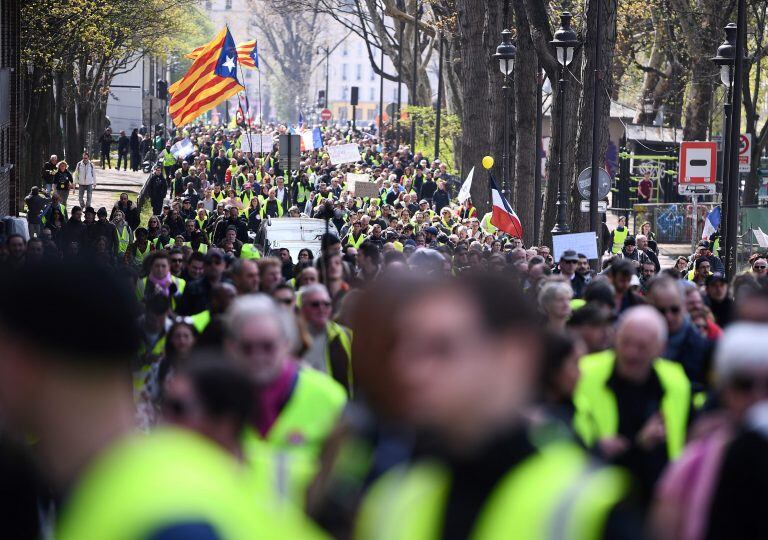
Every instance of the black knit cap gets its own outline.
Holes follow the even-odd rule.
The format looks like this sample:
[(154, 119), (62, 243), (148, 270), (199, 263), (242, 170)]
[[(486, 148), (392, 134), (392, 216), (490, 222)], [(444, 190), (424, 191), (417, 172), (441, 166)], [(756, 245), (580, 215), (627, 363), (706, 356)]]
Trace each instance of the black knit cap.
[[(49, 358), (57, 361), (119, 366), (125, 366), (138, 350), (139, 338), (137, 321), (138, 307), (125, 277), (121, 282), (120, 274), (104, 268), (93, 260), (68, 261), (47, 261), (43, 264), (26, 266), (23, 270), (13, 271), (6, 269), (0, 271), (0, 327), (11, 336), (28, 342), (32, 346), (50, 352)], [(63, 286), (54, 291), (51, 287), (52, 279)], [(57, 314), (49, 319), (51, 313)]]

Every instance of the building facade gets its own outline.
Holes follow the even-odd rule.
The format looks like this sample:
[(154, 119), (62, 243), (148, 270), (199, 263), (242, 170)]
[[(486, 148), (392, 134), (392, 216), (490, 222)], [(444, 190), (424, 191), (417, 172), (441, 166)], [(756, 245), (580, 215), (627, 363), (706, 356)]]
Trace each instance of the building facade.
[(22, 193), (19, 193), (19, 179), (18, 175), (20, 132), (20, 105), (21, 101), (20, 88), (20, 2), (16, 0), (0, 0), (0, 216), (15, 215), (20, 211)]

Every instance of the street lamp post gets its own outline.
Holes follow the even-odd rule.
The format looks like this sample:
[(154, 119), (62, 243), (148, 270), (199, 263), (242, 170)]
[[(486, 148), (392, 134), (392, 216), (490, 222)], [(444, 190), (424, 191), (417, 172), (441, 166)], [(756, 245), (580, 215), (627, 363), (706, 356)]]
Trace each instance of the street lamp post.
[[(397, 87), (396, 130), (397, 146), (399, 147), (401, 140), (401, 118), (402, 96), (402, 81), (403, 59), (404, 24), (401, 20), (399, 26), (398, 49), (398, 61), (397, 74), (398, 72)], [(403, 12), (404, 8), (403, 0), (397, 0), (397, 9)]]
[(493, 56), (499, 63), (499, 68), (503, 76), (504, 83), (503, 87), (504, 109), (504, 135), (502, 159), (502, 192), (506, 195), (509, 191), (509, 103), (511, 95), (511, 89), (509, 83), (513, 71), (516, 52), (516, 48), (511, 42), (511, 38), (512, 34), (510, 30), (505, 29), (501, 32), (502, 40), (501, 44), (497, 47), (496, 52)]
[(565, 125), (565, 104), (566, 68), (572, 62), (575, 49), (579, 44), (576, 34), (571, 27), (570, 22), (573, 16), (568, 12), (562, 12), (561, 17), (561, 24), (550, 43), (555, 47), (557, 60), (560, 65), (560, 79), (558, 83), (558, 90), (560, 105), (560, 133), (559, 162), (560, 174), (558, 190), (557, 211), (557, 220), (551, 234), (561, 234), (569, 232), (566, 210), (567, 206), (568, 174), (564, 167)]
[(435, 144), (434, 159), (439, 159), (440, 147), (441, 115), (441, 108), (443, 97), (443, 50), (444, 40), (441, 32), (438, 30), (439, 50), (438, 75), (438, 89), (436, 109), (435, 134)]
[[(419, 50), (419, 18), (422, 10), (422, 6), (417, 4), (416, 10), (414, 16), (414, 31), (413, 54), (412, 77), (412, 89), (413, 95), (409, 95), (409, 105), (415, 105), (417, 96), (417, 86), (418, 82), (417, 75), (418, 65), (420, 57)], [(413, 112), (409, 113), (411, 125), (410, 134), (411, 154), (416, 155), (416, 124)]]
[[(729, 190), (726, 184), (729, 177), (730, 121), (732, 106), (732, 91), (733, 69), (735, 57), (735, 48), (737, 27), (735, 23), (729, 23), (725, 28), (726, 39), (718, 48), (716, 56), (711, 59), (720, 69), (720, 78), (727, 91), (724, 103), (723, 135), (722, 140), (723, 144), (721, 174), (721, 184), (722, 202), (721, 213), (723, 217), (727, 216), (729, 204)], [(721, 217), (721, 221), (724, 225), (721, 230), (721, 242), (724, 253), (727, 253), (727, 234), (722, 234), (726, 232), (730, 224)]]

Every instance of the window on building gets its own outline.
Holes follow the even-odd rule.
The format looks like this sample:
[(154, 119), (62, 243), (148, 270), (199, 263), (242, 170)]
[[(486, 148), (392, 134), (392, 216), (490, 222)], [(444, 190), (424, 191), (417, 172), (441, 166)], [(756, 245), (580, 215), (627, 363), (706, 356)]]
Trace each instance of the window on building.
[(362, 65), (360, 64), (356, 64), (356, 80), (360, 81), (361, 79), (362, 81)]
[(206, 0), (205, 5), (205, 9), (207, 10), (211, 10), (212, 8), (212, 3), (210, 0)]
[(370, 101), (374, 101), (376, 100), (376, 96), (375, 89), (374, 87), (370, 87), (369, 90), (369, 99)]
[(345, 44), (342, 49), (342, 56), (348, 56), (349, 51), (348, 50), (347, 45)]
[(225, 0), (225, 9), (227, 10), (231, 10), (232, 8), (232, 0)]
[(347, 64), (342, 64), (342, 77), (341, 75), (342, 80), (346, 81), (347, 79)]
[(367, 111), (367, 119), (368, 121), (372, 121), (375, 119), (376, 113), (377, 112), (376, 109), (372, 108)]
[(371, 66), (369, 80), (371, 81), (375, 81), (376, 77), (376, 74), (373, 68)]
[(342, 100), (345, 101), (348, 99), (349, 95), (349, 87), (345, 86), (344, 86), (342, 90)]

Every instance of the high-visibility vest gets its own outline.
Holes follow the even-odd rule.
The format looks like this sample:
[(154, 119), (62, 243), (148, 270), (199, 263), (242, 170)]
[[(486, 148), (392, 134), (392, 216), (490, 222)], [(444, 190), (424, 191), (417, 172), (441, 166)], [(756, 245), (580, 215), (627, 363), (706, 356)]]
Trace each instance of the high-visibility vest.
[[(573, 540), (596, 540), (602, 536), (602, 530), (612, 508), (626, 496), (630, 485), (628, 475), (616, 468), (596, 467), (586, 452), (571, 441), (557, 441), (545, 445), (503, 475), (488, 496), (478, 514), (469, 538), (474, 540), (531, 539), (561, 538)], [(374, 483), (362, 503), (353, 538), (363, 540), (409, 540), (413, 539), (436, 540), (441, 537), (452, 480), (450, 469), (437, 459), (395, 467)]]
[[(266, 215), (267, 207), (267, 203), (265, 200), (265, 202), (261, 207), (259, 211), (261, 219), (264, 219)], [(279, 201), (275, 200), (276, 204), (277, 202), (277, 207), (278, 217), (282, 217), (284, 213), (283, 207), (281, 203)]]
[[(618, 433), (619, 423), (619, 413), (615, 395), (607, 384), (614, 371), (615, 353), (612, 349), (584, 356), (580, 361), (581, 376), (574, 394), (576, 413), (574, 419), (574, 428), (588, 446), (594, 444), (601, 439), (614, 436)], [(691, 385), (682, 366), (678, 363), (659, 358), (653, 361), (653, 369), (660, 382), (664, 393), (660, 405), (660, 410), (666, 430), (666, 446), (669, 459), (673, 459), (680, 455), (684, 447), (691, 401)]]
[(143, 252), (139, 251), (138, 245), (135, 245), (134, 254), (134, 259), (136, 263), (140, 264), (143, 262), (147, 255), (151, 250), (151, 243), (147, 242), (146, 248)]
[[(175, 297), (180, 297), (183, 293), (185, 288), (186, 282), (184, 279), (175, 276), (171, 276), (172, 283), (176, 285), (176, 292), (172, 301), (172, 306), (175, 305)], [(149, 278), (147, 277), (138, 280), (136, 287), (136, 297), (139, 302), (143, 302)]]
[[(208, 245), (202, 242), (198, 245), (197, 251), (193, 249), (193, 250), (204, 254), (207, 253), (208, 249)], [(191, 242), (184, 242), (183, 245), (192, 248), (192, 246)]]
[(490, 212), (484, 215), (480, 222), (480, 228), (488, 234), (495, 234), (498, 229), (491, 223), (492, 213)]
[(332, 345), (337, 339), (346, 357), (346, 387), (349, 391), (349, 395), (353, 396), (352, 345), (352, 333), (350, 329), (330, 320), (327, 324), (326, 335), (327, 335), (325, 351), (326, 372), (332, 375), (331, 348)]
[(241, 259), (261, 259), (261, 254), (256, 246), (252, 244), (248, 243), (243, 245), (241, 249), (240, 256)]
[(269, 492), (256, 492), (253, 485), (244, 480), (241, 467), (217, 444), (189, 430), (162, 427), (148, 435), (140, 434), (129, 436), (113, 445), (94, 460), (81, 476), (64, 505), (55, 532), (56, 540), (136, 540), (158, 536), (175, 525), (190, 527), (210, 527), (221, 540), (238, 540), (318, 537), (301, 521), (288, 520), (269, 511), (268, 503), (274, 496)]
[(346, 402), (346, 391), (330, 376), (310, 368), (299, 368), (294, 390), (265, 438), (251, 428), (245, 431), (246, 445), (249, 438), (255, 438), (266, 442), (273, 448), (293, 453), (301, 454), (313, 459), (318, 458), (325, 441), (333, 429)]
[(164, 167), (168, 167), (173, 166), (176, 162), (176, 157), (169, 151), (165, 150), (161, 153), (162, 162)]
[(223, 192), (219, 192), (218, 195), (214, 192), (212, 192), (212, 199), (218, 203), (222, 201), (224, 198), (224, 194)]
[(308, 194), (308, 190), (304, 186), (302, 183), (297, 183), (297, 190), (296, 203), (301, 204), (305, 203), (307, 199)]
[(252, 192), (249, 194), (243, 192), (240, 197), (243, 204), (243, 208), (240, 212), (247, 214), (250, 209), (250, 202), (256, 195)]
[(625, 226), (623, 230), (615, 229), (612, 233), (613, 243), (611, 252), (614, 254), (617, 254), (621, 252), (624, 246), (625, 239), (626, 239), (629, 233), (628, 228)]
[(205, 310), (191, 316), (192, 324), (198, 333), (198, 334), (202, 334), (209, 324), (211, 320), (211, 314), (209, 310)]
[(200, 217), (195, 217), (195, 220), (200, 230), (203, 230), (206, 222), (207, 222), (208, 218), (207, 217), (202, 219), (198, 218)]
[[(62, 216), (62, 217), (66, 222), (67, 210), (66, 212), (66, 207), (65, 205), (60, 203), (59, 206)], [(47, 216), (47, 212), (48, 211), (44, 212), (41, 218), (41, 223), (44, 227), (46, 225), (48, 220)]]
[(124, 224), (122, 228), (117, 230), (118, 240), (118, 251), (120, 254), (124, 254), (128, 247), (130, 243), (130, 231), (128, 225)]
[(367, 236), (361, 233), (356, 240), (351, 232), (347, 238), (347, 245), (354, 246), (357, 250), (365, 240)]

